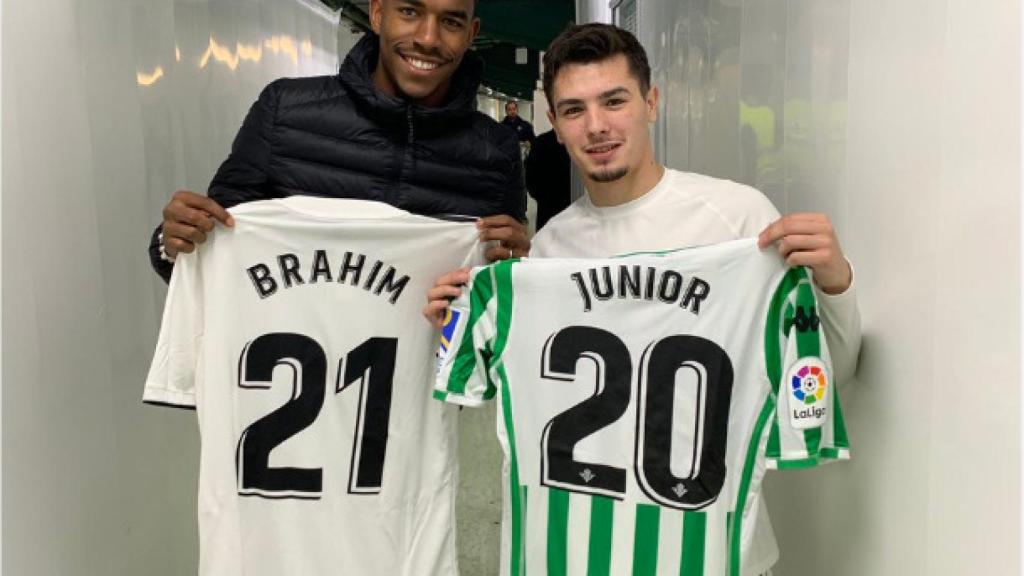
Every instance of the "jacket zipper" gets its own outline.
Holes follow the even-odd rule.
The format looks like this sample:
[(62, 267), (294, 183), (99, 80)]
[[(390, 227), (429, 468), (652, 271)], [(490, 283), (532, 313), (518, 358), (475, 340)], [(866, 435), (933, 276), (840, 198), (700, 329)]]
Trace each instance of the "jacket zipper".
[(400, 160), (395, 180), (395, 192), (397, 192), (396, 200), (398, 206), (402, 206), (401, 189), (406, 162), (412, 161), (412, 147), (415, 139), (414, 124), (414, 113), (411, 105), (406, 107), (406, 116), (408, 129), (407, 132), (407, 137), (402, 156)]
[(411, 145), (414, 141), (414, 124), (413, 111), (412, 106), (407, 106), (407, 116), (408, 128), (407, 143)]

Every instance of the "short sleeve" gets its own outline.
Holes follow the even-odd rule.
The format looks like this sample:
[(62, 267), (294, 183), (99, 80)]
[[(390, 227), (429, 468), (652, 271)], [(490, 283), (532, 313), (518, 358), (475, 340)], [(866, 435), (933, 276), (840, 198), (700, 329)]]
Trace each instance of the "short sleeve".
[(196, 369), (200, 359), (204, 321), (202, 282), (199, 255), (195, 253), (179, 255), (169, 285), (157, 345), (144, 388), (143, 401), (147, 403), (194, 409)]
[(767, 467), (780, 469), (812, 467), (826, 461), (849, 458), (849, 445), (823, 325), (818, 314), (818, 304), (809, 275), (804, 268), (793, 268), (786, 273), (776, 290), (770, 305), (765, 334), (766, 367), (776, 403), (766, 449)]
[(492, 266), (474, 269), (469, 284), (451, 305), (442, 331), (439, 355), (439, 368), (435, 385), (434, 398), (451, 403), (468, 406), (478, 406), (494, 397), (496, 388), (491, 370), (494, 360), (494, 347), (496, 332), (495, 318), (497, 297)]

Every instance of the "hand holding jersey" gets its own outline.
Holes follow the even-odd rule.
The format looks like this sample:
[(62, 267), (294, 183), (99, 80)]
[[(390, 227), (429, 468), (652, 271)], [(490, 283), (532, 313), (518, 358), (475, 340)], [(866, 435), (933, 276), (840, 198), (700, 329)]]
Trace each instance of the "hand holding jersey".
[(172, 260), (180, 253), (191, 253), (197, 245), (205, 242), (208, 234), (212, 232), (216, 222), (232, 228), (234, 221), (230, 214), (213, 199), (187, 190), (178, 190), (163, 211), (163, 221), (161, 227), (164, 253)]
[[(480, 242), (491, 243), (485, 253), (486, 260), (493, 262), (528, 255), (530, 243), (526, 236), (525, 227), (514, 219), (505, 215), (497, 215), (476, 220), (477, 227), (480, 231)], [(422, 313), (438, 330), (444, 325), (449, 301), (460, 295), (461, 287), (469, 281), (469, 268), (461, 268), (444, 274), (427, 293), (427, 304)]]
[(449, 272), (437, 279), (434, 285), (427, 293), (427, 304), (423, 310), (423, 314), (437, 330), (441, 330), (447, 320), (450, 302), (462, 294), (462, 287), (468, 283), (470, 278), (470, 268), (461, 268)]
[[(199, 245), (205, 242), (217, 222), (227, 227), (233, 227), (234, 221), (230, 213), (211, 198), (186, 190), (178, 190), (163, 211), (164, 220), (161, 226), (164, 252), (173, 260), (179, 253), (191, 253)], [(526, 255), (529, 251), (530, 244), (524, 224), (507, 215), (496, 215), (477, 219), (477, 227), (480, 231), (479, 238), (481, 242), (493, 242), (484, 255), (491, 262)]]
[(497, 215), (477, 219), (477, 226), (480, 231), (480, 242), (493, 242), (485, 254), (489, 262), (524, 256), (529, 252), (530, 242), (527, 237), (526, 228), (524, 224), (506, 215)]
[(761, 249), (776, 242), (780, 254), (789, 266), (805, 266), (811, 268), (814, 273), (814, 281), (826, 294), (835, 295), (844, 293), (852, 285), (852, 270), (841, 249), (834, 229), (827, 215), (817, 213), (793, 213), (776, 220), (761, 232), (758, 239)]

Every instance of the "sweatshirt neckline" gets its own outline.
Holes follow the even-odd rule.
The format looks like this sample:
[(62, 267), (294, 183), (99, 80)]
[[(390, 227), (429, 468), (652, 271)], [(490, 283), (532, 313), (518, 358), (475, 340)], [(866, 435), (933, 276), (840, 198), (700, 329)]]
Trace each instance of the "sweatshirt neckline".
[(649, 190), (639, 197), (619, 205), (601, 207), (594, 205), (590, 197), (589, 192), (584, 195), (582, 202), (582, 207), (592, 214), (600, 218), (612, 218), (633, 213), (652, 203), (669, 188), (670, 173), (675, 172), (666, 167), (660, 180)]

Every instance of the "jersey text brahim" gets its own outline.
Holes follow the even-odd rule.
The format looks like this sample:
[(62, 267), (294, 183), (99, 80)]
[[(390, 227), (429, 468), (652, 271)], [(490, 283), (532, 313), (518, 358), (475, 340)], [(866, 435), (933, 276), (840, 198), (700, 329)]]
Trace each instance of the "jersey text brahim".
[(332, 259), (324, 249), (314, 250), (306, 264), (294, 253), (278, 254), (274, 260), (278, 276), (274, 276), (271, 266), (263, 262), (247, 266), (246, 271), (258, 295), (263, 298), (273, 295), (281, 285), (286, 289), (308, 283), (331, 282), (358, 287), (387, 299), (391, 304), (395, 304), (409, 282), (409, 275), (401, 275), (395, 268), (378, 259), (369, 258), (364, 254), (347, 251)]

